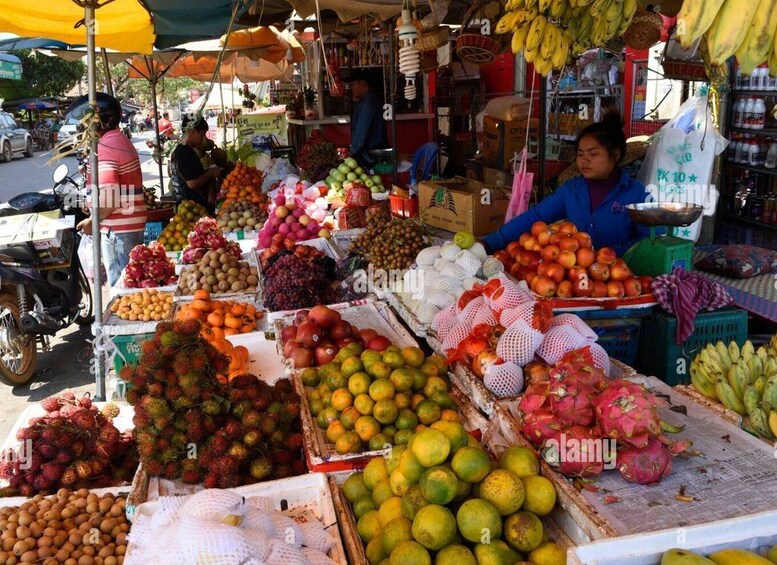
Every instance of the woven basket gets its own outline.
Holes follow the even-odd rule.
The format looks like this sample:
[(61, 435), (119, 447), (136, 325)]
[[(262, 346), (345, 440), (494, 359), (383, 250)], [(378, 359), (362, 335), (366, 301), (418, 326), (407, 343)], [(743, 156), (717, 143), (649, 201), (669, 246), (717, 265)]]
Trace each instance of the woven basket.
[[(456, 41), (456, 53), (462, 61), (478, 64), (485, 64), (490, 62), (507, 48), (508, 42), (512, 34), (486, 35), (476, 32), (467, 32), (468, 28), (473, 27), (479, 30), (483, 20), (489, 20), (491, 24), (490, 28), (493, 32), (496, 28), (496, 24), (504, 13), (503, 4), (490, 0), (476, 0), (465, 14), (460, 33)], [(476, 19), (479, 23), (475, 24)]]
[(431, 72), (437, 69), (439, 65), (438, 58), (436, 50), (429, 50), (421, 53), (420, 68), (422, 72), (427, 73)]
[(661, 38), (663, 23), (662, 17), (653, 12), (645, 10), (639, 10), (636, 14), (623, 36), (626, 45), (634, 49), (641, 50), (647, 49), (659, 42)]
[(443, 46), (447, 43), (449, 36), (449, 29), (446, 25), (421, 34), (416, 40), (414, 44), (418, 51), (422, 52), (431, 51)]

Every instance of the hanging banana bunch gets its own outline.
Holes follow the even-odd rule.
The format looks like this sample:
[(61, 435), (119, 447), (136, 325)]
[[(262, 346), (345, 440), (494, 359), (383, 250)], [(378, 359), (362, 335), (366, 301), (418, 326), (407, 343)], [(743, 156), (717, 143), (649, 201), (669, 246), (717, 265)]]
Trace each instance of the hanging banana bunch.
[(577, 56), (589, 49), (603, 46), (610, 40), (623, 34), (630, 23), (637, 9), (637, 0), (507, 0), (505, 7), (506, 12), (496, 26), (496, 33), (512, 33), (511, 48), (514, 54), (524, 51), (526, 61), (533, 63), (537, 72), (544, 77), (554, 69), (561, 70), (571, 57)]

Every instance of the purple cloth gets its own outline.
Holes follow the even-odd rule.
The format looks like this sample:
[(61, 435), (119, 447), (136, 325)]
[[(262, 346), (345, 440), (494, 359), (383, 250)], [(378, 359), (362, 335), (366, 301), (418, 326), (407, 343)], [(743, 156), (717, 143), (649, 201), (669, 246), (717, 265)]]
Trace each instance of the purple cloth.
[(698, 312), (703, 309), (710, 311), (721, 308), (733, 302), (733, 299), (723, 285), (710, 280), (695, 272), (689, 272), (677, 267), (671, 275), (662, 275), (654, 279), (651, 288), (658, 302), (664, 310), (677, 317), (677, 323), (675, 343), (679, 345), (685, 342), (693, 333), (695, 325), (695, 319)]
[(591, 211), (596, 210), (602, 203), (611, 190), (618, 184), (620, 177), (620, 171), (616, 168), (607, 179), (601, 180), (593, 180), (585, 179), (587, 185), (589, 190), (589, 195), (591, 203)]

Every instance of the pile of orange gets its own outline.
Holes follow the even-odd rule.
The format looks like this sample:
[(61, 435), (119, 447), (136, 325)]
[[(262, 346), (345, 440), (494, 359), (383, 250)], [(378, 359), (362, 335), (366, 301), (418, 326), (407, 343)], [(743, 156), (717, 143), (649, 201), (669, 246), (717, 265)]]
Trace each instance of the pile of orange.
[(244, 200), (266, 209), (268, 204), (267, 196), (262, 193), (263, 174), (257, 169), (240, 162), (238, 162), (233, 170), (225, 178), (222, 184), (222, 195), (224, 198), (224, 202), (223, 206), (227, 206), (233, 202)]

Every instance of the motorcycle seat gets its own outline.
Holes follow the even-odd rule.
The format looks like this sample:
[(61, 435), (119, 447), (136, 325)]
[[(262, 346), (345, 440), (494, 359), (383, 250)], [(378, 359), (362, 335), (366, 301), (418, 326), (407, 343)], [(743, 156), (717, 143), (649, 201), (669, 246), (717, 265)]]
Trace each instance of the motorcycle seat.
[(32, 245), (22, 244), (17, 245), (7, 246), (0, 247), (0, 262), (23, 263), (35, 263), (37, 260), (37, 256)]

